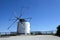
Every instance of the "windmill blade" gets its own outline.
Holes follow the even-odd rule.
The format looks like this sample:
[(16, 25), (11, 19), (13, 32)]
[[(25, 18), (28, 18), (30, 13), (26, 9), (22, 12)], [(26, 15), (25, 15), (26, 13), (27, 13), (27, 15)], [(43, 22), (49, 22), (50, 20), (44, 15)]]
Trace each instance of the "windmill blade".
[(22, 12), (19, 17), (20, 19), (22, 16)]
[(18, 20), (16, 19), (8, 28), (8, 29), (12, 27), (12, 25)]
[(15, 19), (9, 19), (9, 21), (13, 20), (17, 20)]
[(23, 11), (24, 8), (29, 9), (29, 7), (21, 7), (21, 13), (19, 17), (20, 19), (21, 17), (22, 16), (24, 12)]
[(29, 21), (31, 21), (32, 17), (31, 17)]
[(23, 18), (25, 19), (29, 19), (30, 22), (32, 18), (33, 17), (29, 17), (27, 18)]
[(31, 21), (32, 17), (27, 18), (29, 19), (29, 23)]
[(32, 19), (32, 17), (27, 17), (29, 18), (23, 18), (26, 19)]
[(16, 15), (16, 11), (13, 11), (14, 17), (18, 17)]
[(21, 18), (23, 9), (25, 7), (22, 7), (21, 10), (21, 15), (20, 13), (19, 18)]

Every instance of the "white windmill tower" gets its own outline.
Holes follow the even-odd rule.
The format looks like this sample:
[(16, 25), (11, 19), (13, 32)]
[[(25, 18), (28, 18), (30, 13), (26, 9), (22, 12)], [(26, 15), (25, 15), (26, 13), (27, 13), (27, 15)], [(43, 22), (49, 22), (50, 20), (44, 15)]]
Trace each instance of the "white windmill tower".
[(17, 33), (20, 34), (30, 34), (30, 22), (25, 19), (31, 19), (31, 17), (27, 18), (21, 18), (22, 14), (22, 12), (19, 17), (14, 17), (17, 18), (12, 20), (16, 20), (8, 27), (8, 29), (17, 21), (18, 21), (17, 26)]

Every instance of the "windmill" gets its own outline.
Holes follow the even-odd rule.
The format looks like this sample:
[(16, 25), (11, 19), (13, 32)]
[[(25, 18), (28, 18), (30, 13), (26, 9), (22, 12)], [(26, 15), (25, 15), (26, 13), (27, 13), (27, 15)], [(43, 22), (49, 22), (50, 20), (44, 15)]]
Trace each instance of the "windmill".
[(7, 28), (10, 29), (15, 22), (18, 21), (17, 26), (17, 33), (20, 34), (30, 34), (30, 22), (26, 20), (29, 19), (31, 20), (31, 17), (26, 18), (22, 18), (23, 13), (22, 15), (22, 10), (21, 8), (21, 13), (19, 17), (15, 16), (15, 19), (11, 19), (15, 21)]

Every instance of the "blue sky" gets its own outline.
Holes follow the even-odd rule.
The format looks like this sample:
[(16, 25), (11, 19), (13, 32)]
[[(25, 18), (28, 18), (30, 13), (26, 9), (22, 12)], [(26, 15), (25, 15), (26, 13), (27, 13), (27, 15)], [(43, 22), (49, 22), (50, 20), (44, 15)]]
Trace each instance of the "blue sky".
[(8, 25), (11, 25), (13, 21), (9, 21), (9, 19), (14, 18), (14, 13), (15, 12), (17, 13), (15, 15), (18, 16), (20, 15), (21, 11), (21, 7), (30, 7), (28, 9), (26, 8), (23, 9), (23, 16), (21, 17), (27, 18), (25, 17), (30, 17), (31, 15), (32, 19), (30, 22), (31, 22), (31, 31), (47, 31), (56, 30), (56, 28), (60, 23), (60, 0), (0, 0), (0, 32), (5, 32), (12, 31), (16, 31), (17, 26), (17, 22), (8, 30), (6, 29), (10, 26)]

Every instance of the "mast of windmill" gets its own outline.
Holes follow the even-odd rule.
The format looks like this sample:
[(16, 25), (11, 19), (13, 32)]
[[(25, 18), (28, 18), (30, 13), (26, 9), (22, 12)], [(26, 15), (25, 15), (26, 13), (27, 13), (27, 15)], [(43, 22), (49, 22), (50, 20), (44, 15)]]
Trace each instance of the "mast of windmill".
[(10, 26), (11, 28), (13, 24), (18, 20), (17, 27), (17, 33), (20, 34), (30, 34), (30, 22), (25, 19), (31, 19), (31, 17), (27, 18), (21, 18), (22, 16), (22, 10), (21, 8), (21, 13), (19, 17), (14, 17), (17, 18), (13, 20), (15, 20), (8, 28), (9, 30)]

